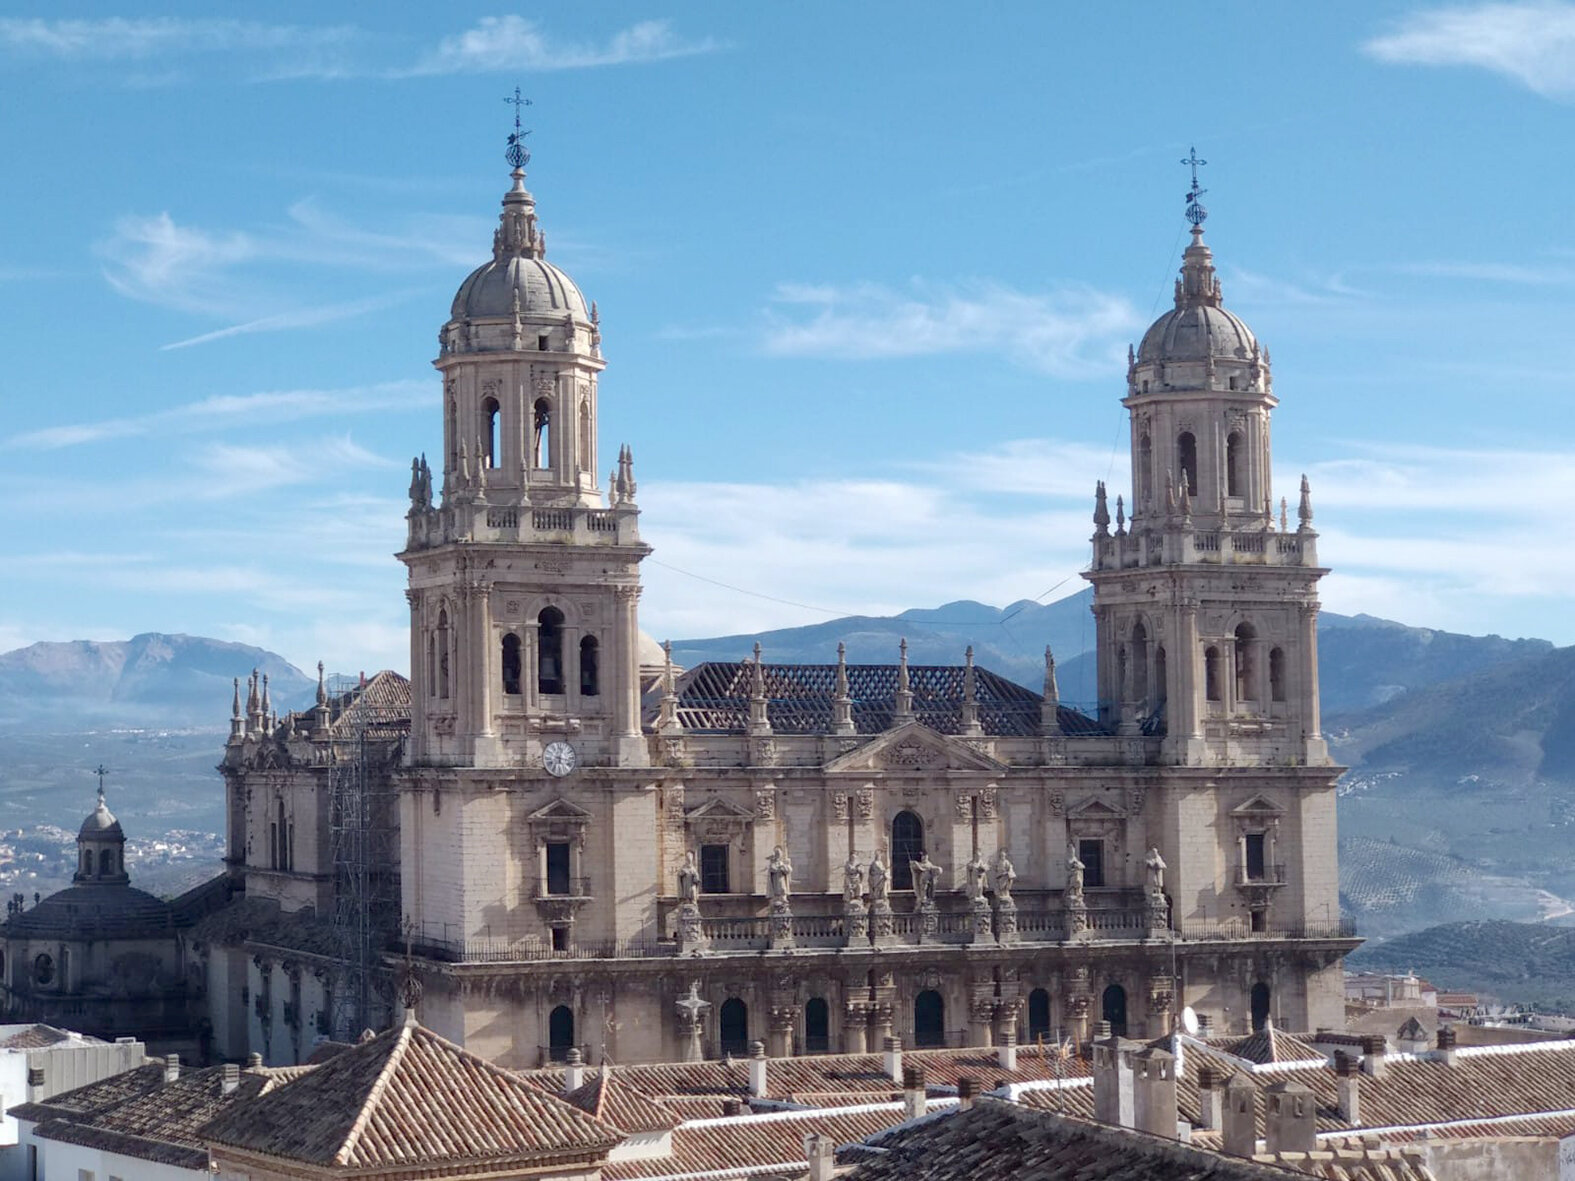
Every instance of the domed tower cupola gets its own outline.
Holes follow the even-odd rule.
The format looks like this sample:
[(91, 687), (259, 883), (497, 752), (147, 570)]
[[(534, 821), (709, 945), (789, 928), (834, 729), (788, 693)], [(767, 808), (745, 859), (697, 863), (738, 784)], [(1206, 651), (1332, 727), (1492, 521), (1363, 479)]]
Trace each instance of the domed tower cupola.
[(1186, 196), (1191, 235), (1174, 288), (1174, 305), (1151, 325), (1129, 358), (1127, 405), (1132, 419), (1133, 520), (1140, 525), (1160, 525), (1164, 519), (1185, 515), (1206, 526), (1266, 528), (1271, 521), (1272, 484), (1269, 463), (1268, 414), (1275, 404), (1268, 356), (1249, 327), (1224, 306), (1222, 287), (1202, 226), (1206, 216), (1194, 169), (1193, 187)]
[(74, 884), (101, 884), (124, 885), (130, 881), (125, 869), (124, 853), (125, 837), (120, 823), (107, 807), (104, 791), (100, 788), (95, 809), (85, 819), (79, 830), (78, 839), (78, 868), (73, 879)]

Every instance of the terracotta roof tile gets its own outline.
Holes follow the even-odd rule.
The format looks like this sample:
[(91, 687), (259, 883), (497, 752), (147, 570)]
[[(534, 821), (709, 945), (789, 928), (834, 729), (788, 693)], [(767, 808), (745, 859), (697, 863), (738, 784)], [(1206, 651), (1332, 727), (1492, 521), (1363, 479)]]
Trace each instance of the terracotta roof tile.
[(367, 1168), (458, 1160), (485, 1161), (601, 1156), (622, 1139), (616, 1130), (505, 1070), (411, 1022), (366, 1041), (211, 1123), (204, 1132), (212, 1143), (323, 1166)]
[[(44, 1024), (35, 1024), (20, 1028), (0, 1040), (0, 1049), (32, 1049), (45, 1048), (70, 1040), (72, 1035), (66, 1032)], [(87, 1038), (88, 1043), (95, 1043), (98, 1039)]]
[(624, 1082), (617, 1073), (604, 1067), (576, 1090), (565, 1096), (566, 1101), (627, 1134), (635, 1134), (671, 1130), (679, 1124), (680, 1118), (668, 1108)]

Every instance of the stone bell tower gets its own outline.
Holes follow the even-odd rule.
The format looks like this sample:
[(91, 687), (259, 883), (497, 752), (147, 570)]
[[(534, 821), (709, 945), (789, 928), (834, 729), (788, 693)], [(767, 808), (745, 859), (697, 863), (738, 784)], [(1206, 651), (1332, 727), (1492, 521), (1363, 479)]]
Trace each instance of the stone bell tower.
[(1130, 508), (1117, 496), (1114, 521), (1103, 483), (1096, 490), (1093, 564), (1100, 713), (1120, 734), (1162, 736), (1163, 761), (1193, 765), (1314, 765), (1328, 762), (1319, 722), (1316, 632), (1318, 564), (1309, 492), (1303, 479), (1295, 530), (1289, 528), (1286, 502), (1274, 502), (1269, 421), (1276, 404), (1268, 355), (1245, 323), (1227, 309), (1202, 225), (1205, 216), (1195, 178), (1187, 213), (1194, 226), (1175, 287), (1174, 306), (1153, 324), (1130, 356), (1125, 406), (1129, 412), (1133, 488)]
[(439, 336), (440, 353), (434, 364), (443, 376), (442, 475), (437, 489), (425, 456), (413, 462), (408, 542), (400, 557), (409, 569), (413, 717), (412, 762), (476, 768), (539, 766), (549, 757), (559, 766), (620, 766), (645, 762), (639, 715), (638, 567), (650, 549), (640, 541), (631, 454), (622, 447), (605, 500), (597, 478), (598, 379), (603, 367), (598, 316), (568, 275), (546, 260), (546, 244), (522, 167), (529, 155), (518, 149), (490, 259), (464, 280)]

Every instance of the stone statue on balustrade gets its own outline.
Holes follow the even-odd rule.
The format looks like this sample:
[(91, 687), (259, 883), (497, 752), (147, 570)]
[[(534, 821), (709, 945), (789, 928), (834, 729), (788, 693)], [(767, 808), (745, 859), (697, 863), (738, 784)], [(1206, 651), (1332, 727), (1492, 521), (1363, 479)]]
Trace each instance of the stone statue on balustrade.
[(876, 942), (889, 942), (894, 936), (894, 922), (889, 899), (890, 879), (889, 869), (881, 851), (877, 848), (868, 867), (868, 889), (871, 935)]
[(701, 954), (707, 949), (708, 943), (698, 902), (700, 887), (700, 874), (693, 850), (686, 853), (684, 864), (679, 868), (677, 879), (679, 903), (676, 916), (677, 928), (676, 936), (681, 954)]
[(927, 851), (922, 851), (918, 858), (910, 860), (910, 866), (917, 909), (934, 909), (937, 884), (942, 871), (940, 866), (929, 859)]
[(680, 903), (697, 904), (700, 890), (700, 874), (696, 861), (695, 853), (691, 850), (686, 853), (685, 861), (678, 871), (678, 895)]
[(976, 851), (965, 866), (964, 881), (964, 891), (970, 902), (976, 904), (985, 901), (985, 895), (987, 891), (989, 874), (988, 869), (980, 854)]
[(850, 852), (848, 859), (844, 866), (844, 906), (851, 906), (855, 904), (862, 904), (864, 895), (864, 885), (865, 871), (855, 854)]
[(1075, 848), (1069, 851), (1067, 886), (1064, 899), (1066, 914), (1067, 935), (1078, 936), (1088, 929), (1087, 905), (1084, 893), (1085, 865), (1079, 860)]
[(1018, 876), (1005, 848), (998, 850), (992, 871), (994, 889), (997, 902), (1012, 901), (1012, 888)]
[(1145, 864), (1147, 875), (1147, 889), (1152, 893), (1163, 894), (1164, 884), (1164, 872), (1167, 867), (1165, 862), (1156, 847), (1150, 846), (1145, 859)]
[(781, 846), (776, 846), (767, 862), (768, 890), (772, 908), (787, 907), (790, 898), (793, 867), (789, 857)]

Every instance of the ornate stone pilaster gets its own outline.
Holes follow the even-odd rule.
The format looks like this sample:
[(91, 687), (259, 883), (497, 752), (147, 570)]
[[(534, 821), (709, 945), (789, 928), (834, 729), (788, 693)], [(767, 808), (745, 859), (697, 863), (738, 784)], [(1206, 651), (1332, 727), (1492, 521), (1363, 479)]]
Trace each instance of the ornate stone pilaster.
[(990, 904), (987, 898), (981, 896), (972, 900), (970, 905), (971, 935), (972, 942), (987, 942), (991, 940), (993, 932), (993, 924)]
[(793, 917), (789, 901), (786, 898), (772, 901), (769, 918), (769, 931), (770, 947), (774, 950), (789, 950), (795, 946), (793, 931)]
[(709, 940), (704, 930), (703, 920), (698, 904), (690, 901), (679, 904), (676, 920), (676, 934), (680, 955), (704, 955), (709, 949)]
[(875, 899), (871, 907), (869, 919), (870, 927), (870, 942), (877, 946), (886, 946), (895, 942), (894, 921), (893, 912), (888, 900), (883, 897)]
[(994, 933), (997, 941), (1003, 944), (1015, 944), (1018, 940), (1017, 908), (1014, 900), (1009, 896), (1002, 897), (998, 896), (996, 901)]
[(969, 1011), (969, 1045), (979, 1047), (989, 1047), (992, 1043), (995, 1012), (996, 1004), (993, 995), (975, 995), (971, 1001)]
[(1151, 1038), (1162, 1036), (1170, 1032), (1172, 1022), (1171, 1015), (1174, 1003), (1174, 978), (1166, 973), (1156, 973), (1149, 977), (1147, 988), (1148, 1019), (1146, 1029), (1147, 1036)]
[(860, 1002), (847, 1002), (844, 1012), (844, 1053), (861, 1054), (867, 1051), (867, 1031), (869, 1012), (867, 1004)]
[(851, 899), (844, 902), (844, 937), (846, 945), (855, 946), (868, 945), (870, 924), (869, 913), (862, 900)]
[(793, 1035), (797, 1018), (797, 1008), (790, 995), (785, 999), (775, 996), (768, 1013), (769, 1035), (769, 1052), (772, 1057), (787, 1057), (793, 1053)]

